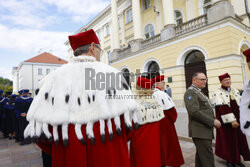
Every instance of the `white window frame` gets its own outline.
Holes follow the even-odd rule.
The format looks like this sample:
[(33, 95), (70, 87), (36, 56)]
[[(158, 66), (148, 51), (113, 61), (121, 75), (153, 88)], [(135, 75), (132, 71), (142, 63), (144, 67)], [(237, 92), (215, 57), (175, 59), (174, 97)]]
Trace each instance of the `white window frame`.
[(48, 75), (49, 74), (51, 70), (48, 68), (46, 70), (46, 75)]
[(110, 62), (112, 58), (112, 54), (110, 50), (108, 50), (107, 53), (108, 62)]
[(96, 34), (100, 42), (102, 40), (101, 37), (101, 31), (100, 30), (96, 32)]
[(212, 0), (209, 0), (211, 1), (206, 3), (206, 5), (204, 2), (206, 1), (204, 0), (203, 2), (203, 7), (202, 5), (203, 11), (203, 13), (206, 14), (207, 12), (207, 8), (208, 10), (207, 6), (208, 8), (210, 5), (210, 8), (212, 4)]
[[(151, 37), (155, 36), (155, 30), (153, 24), (147, 24), (144, 29), (144, 35), (146, 39), (153, 38)], [(150, 26), (152, 26), (152, 28), (153, 29), (149, 30), (146, 28)]]
[(105, 37), (109, 36), (110, 34), (110, 28), (108, 23), (105, 27)]
[(132, 8), (131, 8), (127, 10), (126, 13), (126, 24), (127, 24), (133, 21), (133, 19)]
[(120, 22), (121, 20), (119, 15), (118, 18), (118, 27), (120, 30), (121, 27)]
[(42, 72), (42, 68), (38, 68), (38, 75), (43, 75)]
[[(178, 20), (180, 20), (181, 19), (183, 24), (184, 21), (183, 16), (181, 11), (179, 10), (174, 10), (174, 16), (177, 27), (179, 25), (177, 21)], [(176, 12), (178, 12), (182, 15), (178, 17), (176, 17)]]

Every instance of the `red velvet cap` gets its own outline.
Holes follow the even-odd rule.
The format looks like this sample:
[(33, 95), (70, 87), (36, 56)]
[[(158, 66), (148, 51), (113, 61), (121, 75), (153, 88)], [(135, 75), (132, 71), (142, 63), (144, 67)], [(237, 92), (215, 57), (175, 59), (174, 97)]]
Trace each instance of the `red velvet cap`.
[(250, 49), (248, 49), (243, 52), (243, 53), (246, 57), (246, 61), (249, 62), (250, 62)]
[(73, 35), (68, 37), (69, 39), (70, 44), (74, 52), (78, 47), (85, 45), (90, 44), (93, 42), (96, 44), (100, 44), (100, 43), (97, 36), (96, 35), (93, 29), (90, 29), (90, 30), (76, 34), (77, 35)]
[(145, 89), (151, 89), (154, 83), (149, 79), (147, 78), (142, 77), (138, 77), (137, 83), (137, 87), (138, 86)]
[(152, 79), (153, 84), (154, 83), (164, 81), (164, 75), (159, 75), (157, 76)]
[(231, 78), (229, 74), (228, 73), (224, 73), (226, 74), (223, 74), (219, 76), (219, 80), (221, 81), (226, 78)]

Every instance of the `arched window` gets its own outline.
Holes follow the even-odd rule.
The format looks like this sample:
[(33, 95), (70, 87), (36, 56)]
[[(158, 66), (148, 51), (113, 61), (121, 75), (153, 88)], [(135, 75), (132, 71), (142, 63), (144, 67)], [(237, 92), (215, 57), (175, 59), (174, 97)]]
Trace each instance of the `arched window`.
[(147, 76), (148, 74), (147, 78), (151, 79), (155, 77), (157, 75), (159, 75), (160, 68), (157, 62), (154, 61), (150, 62), (150, 63), (148, 67), (148, 71), (147, 69), (148, 73)]
[[(197, 50), (192, 50), (187, 56), (185, 60), (185, 66), (184, 64), (185, 70), (186, 87), (188, 90), (188, 88), (192, 83), (192, 75), (197, 72), (201, 72), (205, 74), (206, 75), (207, 73), (205, 59), (205, 57), (201, 51)], [(208, 96), (208, 82), (206, 86), (202, 91), (202, 92)]]
[(208, 10), (212, 5), (212, 4), (211, 0), (204, 0), (203, 4), (203, 8), (204, 14), (206, 14)]
[(180, 11), (176, 10), (175, 11), (175, 16), (174, 14), (176, 23), (177, 26), (183, 23), (183, 17)]
[(145, 35), (146, 39), (150, 38), (154, 36), (155, 36), (154, 29), (153, 25), (152, 24), (148, 24), (145, 28)]
[(185, 60), (185, 64), (188, 64), (197, 62), (204, 61), (204, 55), (202, 54), (203, 53), (197, 50), (193, 50), (195, 51), (190, 52), (187, 56)]

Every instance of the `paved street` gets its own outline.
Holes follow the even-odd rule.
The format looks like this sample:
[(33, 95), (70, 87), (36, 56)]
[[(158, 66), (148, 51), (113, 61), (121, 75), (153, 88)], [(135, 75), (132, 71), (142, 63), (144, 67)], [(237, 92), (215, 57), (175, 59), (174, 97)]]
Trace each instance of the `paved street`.
[(33, 144), (29, 145), (21, 146), (13, 140), (3, 139), (2, 133), (0, 136), (0, 167), (42, 167), (42, 162), (40, 150), (37, 146)]
[[(177, 120), (175, 124), (175, 126), (179, 137), (180, 136), (187, 137), (188, 135), (188, 116), (187, 112), (185, 108), (177, 108), (178, 115)], [(248, 142), (249, 147), (250, 145), (250, 138), (247, 138)], [(214, 133), (216, 137), (216, 130), (214, 130)], [(215, 142), (214, 140), (213, 142)]]
[[(39, 148), (35, 145), (34, 144), (22, 146), (14, 142), (14, 140), (3, 139), (2, 135), (0, 133), (0, 167), (42, 167), (41, 153)], [(176, 123), (176, 127), (178, 135), (182, 136), (180, 142), (185, 161), (185, 165), (181, 166), (184, 167), (194, 167), (195, 147), (193, 143), (191, 142), (187, 142), (191, 140), (187, 137), (187, 114), (184, 109), (178, 109), (178, 118)], [(224, 161), (219, 158), (215, 156), (215, 159), (216, 167), (224, 167), (226, 166), (225, 161)], [(250, 162), (246, 162), (248, 163), (245, 163), (246, 166), (250, 167)], [(248, 141), (250, 141), (249, 139), (248, 137)]]

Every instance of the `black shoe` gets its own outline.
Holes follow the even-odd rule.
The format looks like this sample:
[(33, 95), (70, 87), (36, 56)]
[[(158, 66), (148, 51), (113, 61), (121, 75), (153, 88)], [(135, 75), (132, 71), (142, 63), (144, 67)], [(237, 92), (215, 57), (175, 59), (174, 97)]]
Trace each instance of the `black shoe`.
[(21, 144), (19, 145), (25, 145), (25, 142), (23, 141), (19, 143)]
[(245, 165), (240, 162), (240, 163), (237, 164), (237, 166), (242, 167), (247, 167)]
[(227, 167), (236, 167), (234, 164), (227, 162)]

